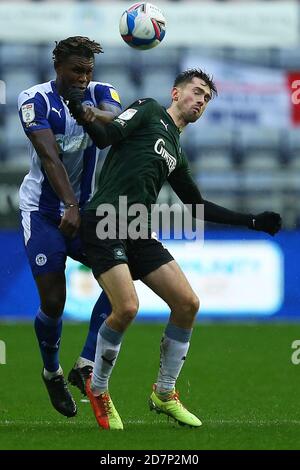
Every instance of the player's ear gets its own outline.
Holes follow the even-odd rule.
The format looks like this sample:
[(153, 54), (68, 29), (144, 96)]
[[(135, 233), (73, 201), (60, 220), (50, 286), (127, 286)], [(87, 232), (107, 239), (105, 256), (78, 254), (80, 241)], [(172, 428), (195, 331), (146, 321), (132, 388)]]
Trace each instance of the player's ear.
[(177, 87), (173, 87), (171, 94), (172, 100), (174, 101), (178, 101), (179, 95), (179, 89)]
[(60, 76), (61, 72), (62, 64), (59, 62), (54, 62), (54, 68), (58, 76), (59, 74)]

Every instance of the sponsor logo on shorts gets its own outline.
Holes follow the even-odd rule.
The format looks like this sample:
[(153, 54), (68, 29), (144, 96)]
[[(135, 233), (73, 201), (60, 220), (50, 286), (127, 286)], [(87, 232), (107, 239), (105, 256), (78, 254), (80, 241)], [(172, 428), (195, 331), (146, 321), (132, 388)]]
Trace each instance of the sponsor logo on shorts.
[(120, 248), (115, 248), (114, 251), (114, 258), (117, 260), (126, 260), (127, 262), (127, 257), (124, 251), (124, 249)]
[(35, 261), (38, 266), (42, 266), (46, 264), (47, 262), (47, 258), (45, 254), (41, 253), (36, 256)]

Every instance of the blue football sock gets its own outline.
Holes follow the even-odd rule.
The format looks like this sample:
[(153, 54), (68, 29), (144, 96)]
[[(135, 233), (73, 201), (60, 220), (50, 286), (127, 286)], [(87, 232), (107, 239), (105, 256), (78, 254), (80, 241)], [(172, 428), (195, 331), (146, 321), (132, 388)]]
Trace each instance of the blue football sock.
[(61, 335), (62, 327), (62, 318), (52, 318), (43, 313), (41, 309), (39, 309), (34, 323), (36, 335), (38, 340), (39, 345), (45, 369), (50, 372), (54, 372), (58, 370), (59, 366), (59, 347)]
[(97, 341), (97, 337), (99, 329), (103, 322), (109, 315), (111, 312), (111, 306), (107, 296), (104, 291), (103, 291), (95, 305), (91, 316), (88, 335), (83, 349), (81, 355), (84, 358), (94, 362), (95, 358), (95, 354)]

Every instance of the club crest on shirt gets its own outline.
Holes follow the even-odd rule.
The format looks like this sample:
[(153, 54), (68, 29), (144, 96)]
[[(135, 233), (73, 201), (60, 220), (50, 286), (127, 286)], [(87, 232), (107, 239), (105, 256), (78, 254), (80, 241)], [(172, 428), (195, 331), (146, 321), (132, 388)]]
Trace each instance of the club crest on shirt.
[(21, 109), (23, 122), (25, 123), (29, 123), (35, 120), (35, 113), (34, 104), (32, 103), (28, 103), (24, 105), (22, 105)]
[(94, 103), (92, 101), (86, 100), (81, 103), (86, 106), (94, 107)]

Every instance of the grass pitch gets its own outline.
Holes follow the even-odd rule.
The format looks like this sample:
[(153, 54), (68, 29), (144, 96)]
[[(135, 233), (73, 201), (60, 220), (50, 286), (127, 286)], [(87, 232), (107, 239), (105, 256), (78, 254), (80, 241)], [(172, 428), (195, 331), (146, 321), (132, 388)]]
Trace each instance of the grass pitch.
[[(124, 431), (107, 432), (98, 428), (89, 403), (80, 402), (81, 396), (77, 389), (71, 388), (79, 409), (77, 417), (69, 419), (63, 417), (52, 408), (40, 377), (41, 361), (32, 325), (0, 325), (0, 339), (6, 342), (7, 365), (0, 365), (0, 449), (39, 449), (158, 450), (245, 449), (300, 449), (300, 422), (299, 399), (300, 367), (291, 363), (292, 341), (300, 338), (299, 328), (294, 325), (197, 325), (194, 330), (190, 351), (178, 383), (181, 399), (184, 404), (201, 418), (204, 426), (195, 429), (181, 427), (164, 417), (149, 411), (148, 402), (152, 384), (156, 378), (159, 359), (159, 345), (163, 325), (135, 324), (126, 333), (118, 361), (113, 373), (110, 390), (115, 404), (124, 422)], [(61, 362), (66, 375), (80, 352), (87, 329), (87, 324), (72, 325), (65, 323), (61, 348)]]

